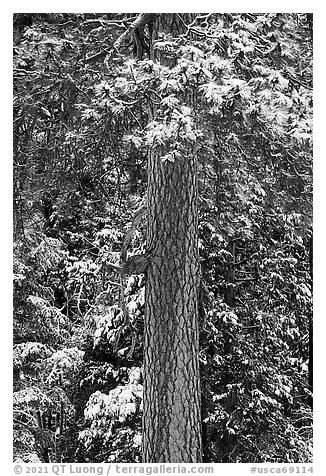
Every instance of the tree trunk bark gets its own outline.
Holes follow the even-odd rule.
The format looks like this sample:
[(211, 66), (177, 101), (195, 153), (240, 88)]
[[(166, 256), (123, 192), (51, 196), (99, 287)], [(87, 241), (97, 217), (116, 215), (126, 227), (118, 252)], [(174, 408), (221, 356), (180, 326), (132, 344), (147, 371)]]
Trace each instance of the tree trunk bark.
[(164, 164), (158, 155), (152, 153), (149, 158), (148, 197), (148, 246), (151, 256), (147, 272), (144, 359), (144, 401), (143, 424), (143, 461), (149, 463), (202, 462), (200, 403), (200, 392), (198, 354), (198, 326), (197, 303), (199, 273), (197, 239), (197, 167), (195, 155)]

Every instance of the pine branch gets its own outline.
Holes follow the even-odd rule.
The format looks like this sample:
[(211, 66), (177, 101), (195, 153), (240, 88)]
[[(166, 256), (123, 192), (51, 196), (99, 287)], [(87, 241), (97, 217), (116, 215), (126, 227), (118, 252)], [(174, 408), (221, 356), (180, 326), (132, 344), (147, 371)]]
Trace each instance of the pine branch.
[(106, 263), (107, 268), (115, 271), (122, 276), (128, 274), (143, 274), (146, 270), (148, 264), (149, 258), (149, 254), (143, 253), (145, 254), (139, 254), (132, 256), (125, 261), (122, 265), (115, 265), (111, 263)]
[(152, 22), (156, 14), (150, 13), (142, 13), (137, 16), (135, 21), (128, 27), (126, 31), (122, 33), (114, 43), (110, 51), (105, 50), (101, 52), (86, 58), (85, 63), (88, 64), (103, 58), (107, 55), (110, 57), (112, 56), (114, 52), (118, 52), (122, 44), (130, 38), (134, 33), (136, 29), (142, 26)]
[(121, 260), (122, 262), (126, 261), (127, 254), (127, 250), (131, 242), (133, 236), (143, 216), (145, 215), (147, 208), (146, 202), (145, 202), (137, 209), (134, 215), (131, 227), (129, 229), (126, 234), (123, 244), (121, 254)]

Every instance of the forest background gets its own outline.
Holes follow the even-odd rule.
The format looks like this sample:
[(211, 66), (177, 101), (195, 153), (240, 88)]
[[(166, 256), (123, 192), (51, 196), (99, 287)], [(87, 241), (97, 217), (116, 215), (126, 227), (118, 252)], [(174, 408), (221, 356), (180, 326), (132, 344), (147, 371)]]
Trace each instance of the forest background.
[[(127, 381), (126, 380), (123, 382), (127, 384)], [(214, 452), (214, 449), (210, 448), (212, 449), (210, 450)], [(317, 241), (318, 239), (318, 232), (317, 234)], [(226, 250), (227, 251), (228, 251), (227, 247)], [(119, 427), (118, 430), (119, 432)], [(318, 241), (316, 242), (318, 243)], [(318, 246), (318, 244), (316, 245)], [(124, 426), (123, 424), (122, 426)], [(317, 178), (317, 180), (318, 180), (318, 179)], [(318, 305), (318, 304), (317, 303), (317, 305)], [(235, 315), (236, 315), (236, 314), (235, 313)], [(230, 316), (229, 315), (229, 317), (230, 317)], [(231, 315), (231, 317), (232, 317), (232, 316)], [(231, 320), (232, 320), (232, 319), (231, 318)], [(317, 323), (317, 325), (318, 325), (318, 324)], [(107, 372), (107, 369), (106, 370)]]

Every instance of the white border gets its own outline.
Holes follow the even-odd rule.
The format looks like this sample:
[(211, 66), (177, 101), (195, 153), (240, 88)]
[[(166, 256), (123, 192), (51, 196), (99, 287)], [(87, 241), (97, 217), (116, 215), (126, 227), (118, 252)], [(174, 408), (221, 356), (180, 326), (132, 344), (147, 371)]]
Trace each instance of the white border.
[[(1, 270), (0, 294), (1, 298), (1, 364), (1, 417), (2, 421), (0, 446), (4, 467), (2, 473), (8, 475), (13, 474), (12, 455), (12, 298), (12, 134), (12, 14), (18, 12), (105, 12), (128, 11), (178, 12), (183, 11), (192, 12), (203, 11), (234, 12), (238, 11), (251, 12), (314, 12), (314, 177), (314, 358), (314, 381), (315, 385), (314, 414), (314, 474), (325, 474), (325, 426), (326, 422), (325, 371), (325, 321), (326, 269), (325, 254), (326, 238), (325, 219), (326, 213), (325, 200), (326, 178), (325, 170), (326, 126), (325, 82), (326, 77), (325, 70), (326, 47), (325, 32), (325, 8), (320, 2), (286, 1), (261, 2), (257, 1), (244, 2), (231, 0), (226, 2), (210, 1), (191, 2), (166, 0), (156, 3), (123, 1), (115, 2), (92, 0), (69, 1), (57, 0), (56, 2), (28, 1), (14, 1), (7, 5), (2, 4), (1, 13), (0, 45), (1, 49), (1, 125), (0, 190), (1, 218), (2, 227), (0, 248)], [(232, 465), (216, 464), (218, 472), (223, 467), (223, 474), (249, 474), (249, 464)]]

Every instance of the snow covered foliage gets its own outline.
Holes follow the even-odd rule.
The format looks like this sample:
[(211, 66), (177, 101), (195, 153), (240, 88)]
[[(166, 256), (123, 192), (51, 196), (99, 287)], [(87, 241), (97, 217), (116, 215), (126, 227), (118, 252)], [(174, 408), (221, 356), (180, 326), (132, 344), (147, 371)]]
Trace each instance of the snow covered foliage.
[(146, 275), (123, 275), (117, 271), (123, 260), (146, 251), (146, 217), (141, 218), (125, 244), (137, 210), (146, 203), (148, 154), (159, 154), (163, 167), (171, 167), (194, 153), (198, 160), (198, 218), (201, 279), (199, 292), (200, 352), (204, 462), (308, 462), (312, 460), (312, 33), (312, 14), (253, 14), (249, 13), (157, 14), (155, 34), (150, 45), (150, 30), (145, 26), (142, 51), (132, 37), (121, 44), (115, 43), (136, 18), (134, 14), (14, 14), (14, 444), (16, 461), (69, 462), (141, 462), (142, 367)]

